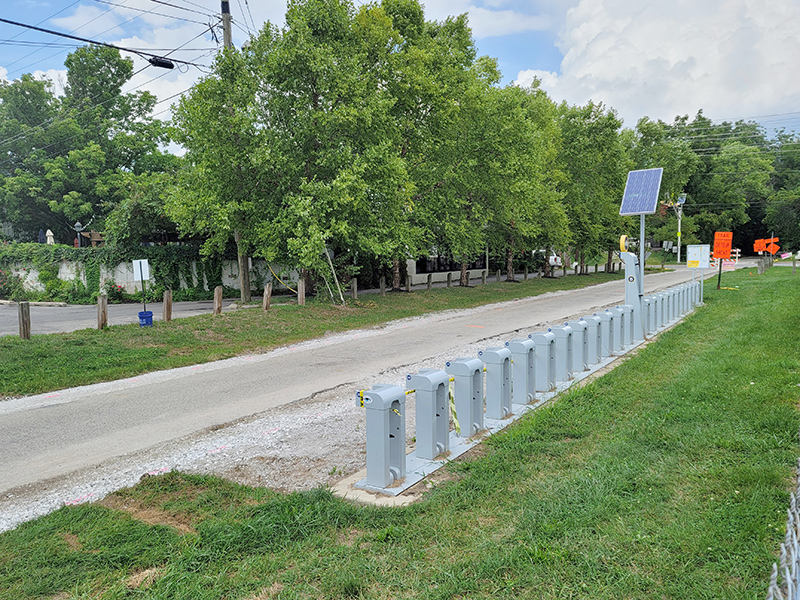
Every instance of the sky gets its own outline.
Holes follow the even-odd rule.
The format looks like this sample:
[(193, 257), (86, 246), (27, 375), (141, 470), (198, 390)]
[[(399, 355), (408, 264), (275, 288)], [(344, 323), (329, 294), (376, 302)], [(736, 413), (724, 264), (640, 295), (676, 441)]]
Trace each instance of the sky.
[[(577, 104), (601, 102), (617, 111), (627, 127), (634, 127), (641, 116), (671, 122), (678, 115), (694, 116), (700, 109), (713, 121), (757, 120), (770, 131), (783, 128), (800, 132), (800, 34), (800, 0), (428, 0), (424, 3), (426, 20), (444, 20), (450, 15), (467, 13), (479, 53), (497, 58), (505, 84), (529, 85), (537, 78), (553, 100)], [(196, 63), (170, 71), (153, 67), (133, 54), (135, 75), (125, 91), (148, 88), (160, 101), (155, 110), (160, 118), (169, 118), (169, 105), (205, 73), (222, 41), (209, 34), (209, 23), (218, 23), (220, 0), (3, 0), (0, 18)], [(64, 81), (64, 58), (80, 43), (0, 22), (0, 79), (13, 80), (25, 73), (48, 77), (57, 83)], [(282, 26), (286, 0), (230, 0), (235, 45), (239, 46), (266, 21)]]

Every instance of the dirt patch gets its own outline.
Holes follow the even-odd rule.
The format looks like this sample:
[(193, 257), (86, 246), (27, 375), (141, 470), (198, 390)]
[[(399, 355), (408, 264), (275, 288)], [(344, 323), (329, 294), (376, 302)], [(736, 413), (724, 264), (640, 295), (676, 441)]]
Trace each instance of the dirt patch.
[(61, 536), (67, 544), (70, 550), (76, 551), (80, 551), (83, 549), (83, 545), (80, 542), (77, 536), (73, 534), (66, 533)]
[(143, 504), (135, 500), (112, 495), (107, 497), (98, 503), (107, 508), (124, 512), (128, 514), (133, 518), (139, 521), (152, 525), (161, 525), (168, 526), (178, 531), (183, 534), (195, 533), (190, 520), (179, 515), (172, 514), (153, 508), (144, 506)]
[(160, 568), (152, 568), (136, 572), (129, 576), (126, 582), (126, 587), (131, 590), (136, 589), (148, 589), (163, 573), (163, 568), (159, 567)]

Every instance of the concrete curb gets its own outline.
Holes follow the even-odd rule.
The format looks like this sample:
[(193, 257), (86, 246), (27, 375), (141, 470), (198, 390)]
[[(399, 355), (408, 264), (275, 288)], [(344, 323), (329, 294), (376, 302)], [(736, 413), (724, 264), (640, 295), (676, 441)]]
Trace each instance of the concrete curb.
[[(29, 302), (29, 305), (34, 306), (60, 307), (65, 307), (70, 306), (64, 302)], [(0, 300), (0, 305), (14, 305), (18, 304), (18, 302), (7, 300)]]

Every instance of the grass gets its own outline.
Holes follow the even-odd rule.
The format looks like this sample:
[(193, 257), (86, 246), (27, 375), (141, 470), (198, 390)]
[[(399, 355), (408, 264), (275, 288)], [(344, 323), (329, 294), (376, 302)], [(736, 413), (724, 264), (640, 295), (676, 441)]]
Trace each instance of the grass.
[(304, 308), (293, 304), (274, 306), (266, 315), (256, 307), (214, 317), (210, 315), (178, 319), (168, 323), (156, 321), (152, 328), (141, 328), (136, 325), (113, 326), (101, 331), (90, 329), (61, 334), (35, 335), (30, 341), (11, 336), (0, 337), (0, 398), (39, 393), (133, 376), (148, 372), (207, 362), (244, 354), (264, 352), (277, 347), (315, 338), (328, 333), (379, 325), (388, 321), (442, 310), (467, 308), (560, 290), (576, 289), (621, 278), (621, 274), (596, 273), (584, 276), (572, 276), (553, 279), (532, 279), (517, 283), (498, 282), (472, 288), (436, 288), (429, 291), (362, 296), (361, 301), (348, 303), (348, 308), (337, 307), (323, 301), (311, 301)]
[(764, 597), (772, 563), (782, 540), (798, 442), (800, 383), (800, 315), (796, 309), (800, 278), (781, 268), (758, 277), (745, 271), (724, 275), (730, 290), (707, 289), (707, 306), (603, 377), (530, 414), (483, 444), (479, 458), (452, 463), (448, 474), (416, 504), (400, 510), (353, 506), (322, 490), (287, 495), (237, 485), (212, 477), (169, 473), (116, 493), (106, 504), (69, 507), (0, 535), (0, 599), (228, 599), (233, 600), (358, 598), (471, 599), (507, 598), (682, 599), (713, 598), (748, 599)]

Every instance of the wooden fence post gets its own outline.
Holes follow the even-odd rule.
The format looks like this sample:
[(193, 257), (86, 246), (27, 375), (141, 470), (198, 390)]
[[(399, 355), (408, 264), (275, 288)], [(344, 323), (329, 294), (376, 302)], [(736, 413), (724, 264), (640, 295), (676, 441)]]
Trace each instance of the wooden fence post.
[(272, 286), (273, 286), (272, 282), (268, 282), (265, 286), (263, 295), (262, 306), (262, 311), (266, 312), (270, 309), (272, 290)]
[(165, 322), (170, 322), (172, 318), (172, 311), (173, 305), (172, 294), (172, 290), (169, 289), (164, 291), (163, 299), (162, 316), (162, 320)]
[(298, 299), (297, 301), (299, 306), (305, 306), (306, 302), (305, 281), (304, 277), (301, 275), (298, 280), (297, 288), (298, 294)]
[(358, 284), (357, 277), (352, 277), (351, 280), (351, 295), (353, 300), (357, 300), (358, 298)]
[(18, 306), (19, 324), (19, 333), (21, 338), (24, 339), (29, 340), (31, 336), (31, 330), (30, 307), (29, 302), (25, 301), (23, 302), (19, 302)]
[(214, 290), (214, 296), (213, 315), (217, 316), (221, 314), (222, 306), (222, 302), (223, 286), (217, 286)]
[(427, 291), (430, 291), (432, 287), (432, 273), (428, 273), (427, 276)]
[(501, 280), (501, 271), (499, 268), (496, 272), (496, 282), (500, 282)]
[(481, 273), (481, 283), (482, 285), (486, 285), (486, 282), (488, 269), (484, 269)]
[(529, 275), (529, 271), (527, 266), (524, 267), (523, 280), (527, 280)]
[(407, 273), (406, 278), (406, 291), (410, 293), (412, 288), (412, 277), (410, 273)]
[(99, 294), (97, 302), (97, 330), (103, 330), (108, 324), (107, 294)]
[(386, 296), (386, 281), (385, 276), (381, 275), (379, 283), (380, 293), (381, 296)]
[(447, 288), (453, 287), (452, 286), (452, 272), (448, 272), (447, 275)]

